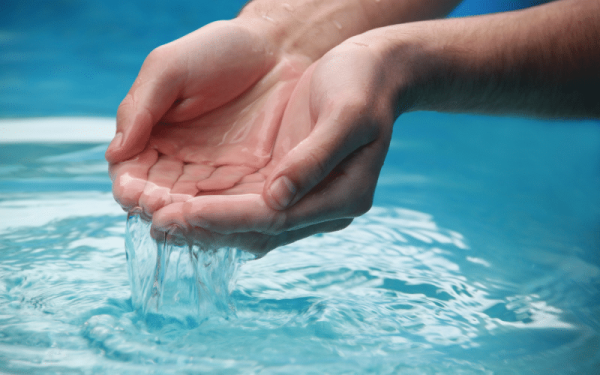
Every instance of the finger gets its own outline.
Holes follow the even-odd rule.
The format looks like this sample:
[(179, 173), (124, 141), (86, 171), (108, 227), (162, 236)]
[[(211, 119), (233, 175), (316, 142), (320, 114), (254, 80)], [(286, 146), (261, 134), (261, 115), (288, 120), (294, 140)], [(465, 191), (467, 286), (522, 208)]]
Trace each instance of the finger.
[(225, 165), (217, 168), (210, 176), (205, 179), (198, 181), (196, 185), (197, 189), (201, 192), (224, 190), (232, 187), (245, 176), (254, 173), (257, 169), (249, 167), (232, 165), (230, 166)]
[(233, 187), (228, 189), (223, 190), (218, 192), (219, 195), (234, 195), (255, 194), (259, 195), (262, 193), (264, 182), (252, 182), (244, 183), (240, 182)]
[(182, 77), (180, 63), (172, 58), (174, 53), (167, 45), (158, 48), (151, 52), (146, 59), (134, 83), (126, 96), (119, 106), (117, 113), (117, 126), (116, 135), (106, 151), (106, 159), (113, 163), (123, 161), (134, 156), (145, 148), (151, 133), (152, 128), (161, 118), (177, 99), (180, 91)]
[(281, 221), (285, 221), (285, 213), (270, 209), (259, 194), (244, 194), (242, 195), (208, 195), (195, 197), (185, 202), (174, 203), (164, 207), (155, 213), (153, 217), (153, 226), (158, 230), (166, 231), (174, 225), (191, 233), (198, 228), (222, 234), (256, 231), (264, 232), (270, 228), (279, 226)]
[(183, 163), (172, 157), (163, 155), (158, 158), (156, 163), (149, 169), (147, 181), (146, 185), (139, 199), (139, 204), (145, 214), (151, 216), (155, 211), (172, 202), (171, 195), (171, 190), (176, 181), (181, 175), (183, 171)]
[(363, 147), (342, 163), (314, 189), (295, 205), (283, 211), (273, 209), (267, 205), (260, 194), (223, 195), (208, 195), (195, 197), (185, 202), (170, 204), (155, 213), (153, 219), (154, 229), (165, 231), (174, 226), (190, 234), (199, 229), (222, 234), (250, 232), (278, 235), (284, 232), (339, 219), (349, 219), (363, 214), (370, 209), (377, 179), (385, 154), (380, 151), (382, 140)]
[(320, 184), (295, 205), (284, 211), (277, 211), (267, 206), (260, 195), (250, 194), (235, 196), (206, 196), (194, 198), (184, 203), (172, 204), (155, 213), (153, 220), (153, 230), (159, 232), (168, 232), (191, 241), (201, 242), (205, 247), (232, 246), (259, 253), (319, 232), (341, 229), (349, 224), (353, 218), (368, 211), (372, 204), (374, 189), (385, 155), (385, 142), (381, 140), (367, 145), (344, 161)]
[(261, 194), (264, 185), (265, 177), (261, 173), (257, 172), (245, 176), (231, 188), (223, 190), (218, 193), (221, 195), (232, 195), (255, 194)]
[(139, 205), (139, 198), (144, 190), (148, 177), (148, 172), (151, 166), (155, 164), (158, 158), (158, 153), (152, 149), (147, 149), (134, 158), (118, 164), (111, 164), (109, 172), (113, 181), (112, 189), (115, 199), (125, 211), (129, 211)]
[(256, 177), (257, 173), (252, 174), (243, 178), (232, 187), (222, 190), (215, 190), (198, 192), (195, 196), (216, 195), (232, 195), (261, 194), (264, 186), (264, 176), (260, 175)]
[(198, 191), (196, 185), (198, 181), (206, 179), (214, 172), (215, 168), (204, 164), (185, 164), (183, 168), (183, 172), (172, 188), (171, 194), (181, 194), (195, 196)]
[(372, 141), (376, 138), (376, 127), (366, 121), (362, 122), (355, 112), (350, 110), (348, 112), (340, 111), (317, 121), (314, 129), (307, 138), (286, 154), (266, 181), (263, 196), (265, 200), (273, 209), (282, 210), (292, 206), (320, 182), (327, 177), (338, 164), (356, 150)]
[(327, 233), (342, 230), (352, 223), (352, 219), (340, 219), (285, 232), (277, 235), (272, 235), (256, 232), (245, 232), (239, 233), (223, 234), (199, 228), (189, 233), (187, 233), (178, 228), (174, 227), (165, 232), (157, 230), (152, 226), (151, 233), (154, 238), (160, 239), (178, 243), (183, 243), (200, 245), (203, 249), (208, 250), (216, 249), (226, 247), (235, 248), (251, 252), (259, 257), (278, 247), (283, 246), (319, 233)]
[(281, 221), (279, 226), (273, 226), (271, 230), (275, 230), (280, 232), (300, 229), (301, 228), (335, 220), (353, 218), (361, 215), (369, 211), (372, 205), (377, 180), (385, 158), (387, 147), (385, 139), (379, 139), (359, 149), (344, 160), (325, 178), (298, 202), (287, 209), (280, 212), (285, 214), (285, 219)]

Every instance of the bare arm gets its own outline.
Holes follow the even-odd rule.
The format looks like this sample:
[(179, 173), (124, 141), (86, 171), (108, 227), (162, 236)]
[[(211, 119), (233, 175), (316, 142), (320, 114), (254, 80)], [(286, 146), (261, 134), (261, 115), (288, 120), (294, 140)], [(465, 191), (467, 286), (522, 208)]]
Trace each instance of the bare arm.
[(155, 229), (176, 220), (192, 239), (216, 245), (234, 244), (260, 252), (317, 232), (335, 230), (349, 224), (349, 219), (320, 220), (319, 225), (302, 226), (310, 206), (302, 207), (294, 214), (275, 211), (264, 203), (261, 193), (266, 180), (278, 161), (310, 132), (310, 124), (299, 125), (298, 117), (281, 124), (288, 103), (298, 103), (290, 98), (304, 71), (316, 60), (349, 37), (380, 26), (443, 16), (457, 4), (457, 0), (257, 0), (249, 4), (234, 20), (215, 22), (154, 50), (145, 61), (135, 82), (119, 107), (117, 114), (117, 133), (107, 151), (115, 199), (128, 211), (139, 207), (146, 219), (155, 218)]
[[(152, 127), (165, 118), (196, 117), (222, 106), (246, 91), (284, 59), (289, 58), (309, 64), (348, 38), (374, 28), (399, 23), (442, 17), (452, 10), (461, 0), (256, 0), (249, 3), (234, 20), (226, 21), (217, 21), (166, 45), (158, 47), (149, 55), (132, 87), (120, 106), (117, 115), (117, 133), (106, 154), (106, 158), (111, 162), (121, 162), (139, 154), (146, 145)], [(219, 87), (222, 92), (215, 93)]]
[[(584, 0), (563, 0), (519, 11), (469, 18), (421, 22), (384, 28), (372, 32), (368, 39), (379, 38), (376, 43), (382, 43), (389, 73), (396, 81), (400, 96), (400, 110), (426, 110), (499, 114), (517, 114), (552, 118), (565, 117), (600, 117), (600, 5), (600, 1)], [(405, 74), (408, 55), (413, 62), (410, 77)]]
[(552, 118), (575, 117), (600, 117), (600, 0), (563, 0), (525, 10), (477, 17), (416, 22), (380, 28), (352, 37), (331, 50), (305, 71), (295, 93), (305, 105), (288, 106), (284, 118), (297, 123), (302, 118), (314, 128), (311, 134), (283, 158), (266, 180), (263, 196), (270, 207), (289, 214), (305, 209), (293, 218), (305, 225), (325, 220), (358, 216), (370, 208), (378, 176), (387, 152), (395, 116), (409, 110), (426, 110), (499, 114), (522, 114)]
[(444, 17), (457, 5), (462, 1), (458, 0), (283, 0), (254, 0), (243, 9), (236, 21), (251, 26), (272, 39), (274, 44), (283, 51), (291, 53), (301, 53), (315, 60), (334, 47), (348, 38), (375, 28), (409, 22)]

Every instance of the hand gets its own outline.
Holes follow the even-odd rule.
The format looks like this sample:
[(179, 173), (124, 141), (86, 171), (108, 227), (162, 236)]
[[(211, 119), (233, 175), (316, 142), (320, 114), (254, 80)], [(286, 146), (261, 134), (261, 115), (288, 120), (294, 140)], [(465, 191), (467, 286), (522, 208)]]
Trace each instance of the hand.
[(283, 4), (270, 0), (255, 0), (247, 5), (236, 20), (216, 22), (173, 42), (158, 48), (149, 55), (132, 87), (120, 106), (117, 115), (117, 133), (105, 155), (110, 164), (114, 196), (126, 211), (141, 205), (147, 218), (164, 205), (232, 187), (270, 162), (269, 153), (278, 130), (276, 124), (295, 81), (310, 63), (347, 38), (373, 28), (396, 22), (405, 22), (440, 15), (449, 11), (457, 0), (437, 1), (422, 7), (414, 7), (411, 2), (381, 4), (377, 3), (295, 0)]
[[(357, 37), (351, 39), (332, 50), (305, 71), (294, 91), (285, 110), (271, 160), (263, 171), (267, 180), (259, 182), (260, 191), (254, 188), (243, 191), (241, 183), (236, 189), (240, 193), (252, 193), (231, 197), (223, 196), (202, 196), (167, 206), (156, 212), (152, 221), (155, 232), (167, 232), (172, 236), (216, 246), (235, 246), (261, 254), (276, 247), (316, 233), (338, 230), (348, 226), (353, 218), (364, 213), (370, 209), (376, 184), (390, 141), (394, 117), (393, 106), (394, 92), (388, 83), (380, 52)], [(292, 131), (296, 131), (296, 137), (287, 137)]]
[(149, 219), (159, 209), (171, 203), (185, 201), (198, 195), (215, 194), (260, 193), (265, 178), (261, 171), (271, 162), (274, 142), (278, 136), (294, 137), (294, 130), (290, 128), (290, 134), (279, 134), (280, 120), (293, 88), (310, 61), (302, 56), (282, 53), (249, 28), (232, 21), (224, 21), (211, 24), (178, 40), (158, 48), (149, 55), (130, 91), (119, 107), (117, 118), (117, 135), (107, 150), (106, 157), (109, 162), (114, 196), (127, 212), (138, 206), (143, 210), (142, 215)]

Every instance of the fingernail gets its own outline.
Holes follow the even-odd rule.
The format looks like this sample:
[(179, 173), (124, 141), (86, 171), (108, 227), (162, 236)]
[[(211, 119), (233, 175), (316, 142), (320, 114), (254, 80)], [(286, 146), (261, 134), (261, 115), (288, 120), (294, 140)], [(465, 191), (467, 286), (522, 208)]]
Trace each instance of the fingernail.
[(282, 176), (272, 183), (269, 191), (274, 203), (279, 206), (277, 209), (285, 209), (291, 202), (293, 200), (297, 190), (291, 180), (285, 176)]
[(120, 148), (123, 140), (123, 134), (120, 132), (118, 132), (113, 139), (109, 145), (107, 150), (113, 152), (111, 151), (115, 151)]

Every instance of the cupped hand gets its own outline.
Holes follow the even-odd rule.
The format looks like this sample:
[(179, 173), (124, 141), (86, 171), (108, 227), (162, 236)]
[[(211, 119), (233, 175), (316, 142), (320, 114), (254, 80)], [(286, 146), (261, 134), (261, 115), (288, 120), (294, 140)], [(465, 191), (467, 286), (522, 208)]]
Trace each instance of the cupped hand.
[(109, 163), (115, 198), (127, 212), (139, 206), (144, 217), (151, 218), (156, 211), (174, 202), (183, 202), (197, 196), (248, 193), (261, 193), (268, 167), (273, 159), (273, 147), (278, 137), (297, 138), (297, 130), (288, 127), (286, 134), (280, 134), (281, 117), (294, 87), (311, 60), (302, 56), (286, 54), (270, 45), (266, 39), (251, 29), (234, 21), (220, 21), (206, 26), (178, 40), (158, 48), (149, 55), (131, 89), (119, 107), (117, 115), (117, 134), (106, 152)]
[(353, 218), (370, 210), (378, 177), (390, 142), (394, 117), (394, 93), (379, 50), (357, 38), (352, 38), (330, 51), (305, 71), (292, 93), (282, 118), (269, 162), (258, 173), (265, 177), (251, 187), (242, 180), (224, 193), (237, 195), (206, 195), (171, 204), (156, 212), (153, 219), (153, 230), (211, 246), (235, 246), (261, 254), (279, 246), (316, 233), (338, 230), (348, 226)]

